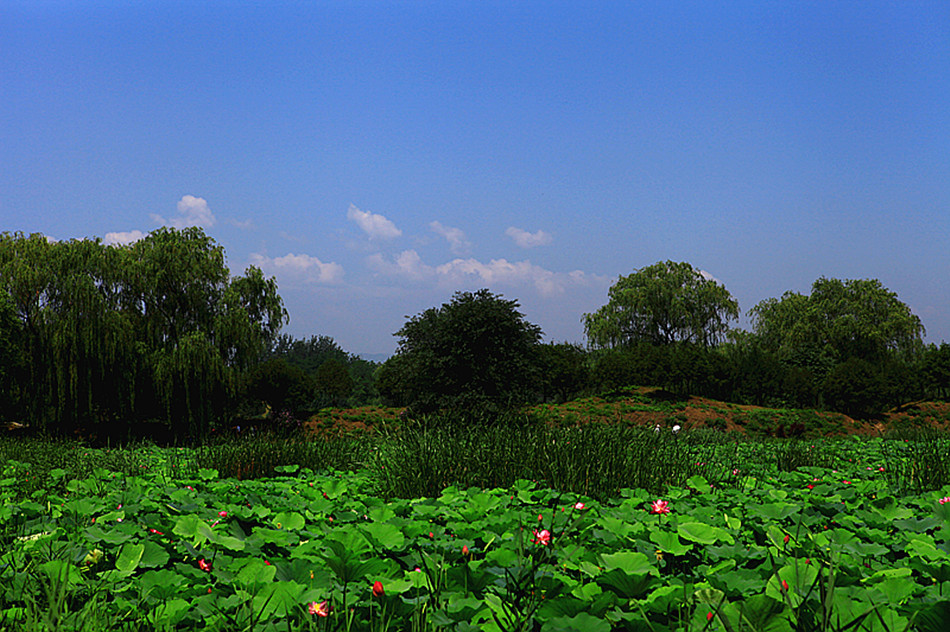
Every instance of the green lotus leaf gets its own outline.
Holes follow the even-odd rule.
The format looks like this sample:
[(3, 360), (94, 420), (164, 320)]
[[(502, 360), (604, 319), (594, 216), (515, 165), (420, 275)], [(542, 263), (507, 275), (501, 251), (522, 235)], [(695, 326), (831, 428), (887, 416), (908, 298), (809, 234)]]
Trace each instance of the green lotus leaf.
[(683, 539), (702, 544), (714, 544), (720, 541), (726, 542), (730, 544), (734, 543), (734, 538), (729, 532), (721, 528), (704, 523), (696, 522), (687, 522), (677, 525), (677, 534)]

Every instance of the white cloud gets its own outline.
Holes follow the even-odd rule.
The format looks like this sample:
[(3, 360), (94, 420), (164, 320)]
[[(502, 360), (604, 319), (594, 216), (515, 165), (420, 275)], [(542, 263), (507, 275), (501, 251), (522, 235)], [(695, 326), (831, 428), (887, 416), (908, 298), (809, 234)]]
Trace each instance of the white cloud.
[(472, 281), (490, 286), (497, 285), (519, 286), (532, 285), (543, 297), (561, 294), (571, 287), (581, 287), (604, 283), (604, 278), (577, 270), (567, 273), (554, 272), (533, 264), (529, 261), (510, 262), (505, 259), (494, 259), (486, 263), (473, 258), (464, 259), (458, 258), (435, 267), (425, 264), (414, 249), (399, 254), (393, 261), (388, 261), (379, 253), (368, 258), (369, 265), (378, 272), (417, 281), (431, 279), (440, 284), (458, 286)]
[(519, 247), (526, 248), (531, 248), (543, 245), (549, 244), (553, 237), (548, 233), (542, 230), (532, 233), (522, 229), (511, 226), (506, 231), (506, 235), (512, 238)]
[(444, 238), (449, 242), (452, 253), (459, 255), (467, 254), (472, 246), (461, 229), (457, 228), (444, 226), (439, 221), (432, 221), (429, 225), (432, 230)]
[(286, 231), (281, 231), (278, 233), (281, 238), (291, 241), (302, 243), (306, 241), (304, 237), (300, 235), (295, 235), (290, 233)]
[(368, 235), (370, 239), (392, 239), (400, 236), (403, 233), (396, 227), (394, 223), (382, 215), (362, 211), (355, 206), (351, 204), (347, 213), (347, 218), (353, 221)]
[(150, 218), (157, 223), (179, 229), (197, 226), (205, 228), (213, 227), (216, 223), (216, 219), (204, 198), (197, 197), (190, 195), (184, 195), (177, 204), (178, 215), (166, 220), (163, 216), (156, 214), (150, 214)]
[(420, 280), (435, 276), (435, 269), (423, 262), (415, 250), (408, 250), (399, 254), (392, 262), (388, 261), (379, 253), (370, 256), (367, 260), (370, 267), (378, 272), (393, 276), (399, 276), (415, 280)]
[(186, 195), (181, 198), (177, 204), (177, 208), (180, 216), (172, 220), (172, 225), (178, 228), (182, 228), (190, 226), (195, 226), (212, 227), (216, 221), (214, 216), (211, 212), (207, 202), (204, 198), (197, 197), (190, 195)]
[(127, 245), (138, 241), (144, 238), (147, 234), (142, 231), (138, 230), (131, 230), (133, 231), (119, 232), (112, 232), (106, 233), (103, 242), (106, 245)]
[(286, 273), (309, 282), (333, 284), (342, 282), (344, 271), (342, 266), (333, 262), (324, 263), (316, 257), (304, 254), (288, 254), (282, 257), (272, 258), (266, 257), (260, 254), (254, 253), (251, 257), (251, 262), (269, 274), (275, 275), (279, 273)]
[(250, 230), (254, 228), (254, 223), (252, 219), (247, 219), (242, 221), (234, 220), (224, 220), (229, 224), (234, 226), (241, 230)]

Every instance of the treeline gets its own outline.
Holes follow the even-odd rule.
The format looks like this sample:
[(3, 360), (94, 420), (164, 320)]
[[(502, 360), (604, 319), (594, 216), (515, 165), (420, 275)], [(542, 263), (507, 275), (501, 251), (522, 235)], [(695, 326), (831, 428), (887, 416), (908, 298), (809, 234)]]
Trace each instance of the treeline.
[(313, 336), (308, 339), (295, 339), (288, 335), (280, 335), (262, 361), (249, 372), (246, 382), (247, 386), (245, 403), (251, 407), (248, 413), (253, 415), (256, 403), (263, 402), (269, 411), (284, 411), (299, 419), (326, 407), (359, 406), (378, 402), (378, 397), (375, 386), (375, 374), (378, 364), (346, 352), (329, 336)]
[(60, 434), (81, 433), (101, 439), (123, 440), (139, 436), (162, 436), (175, 441), (202, 440), (213, 430), (247, 419), (305, 416), (309, 410), (375, 400), (373, 377), (376, 365), (344, 352), (332, 339), (321, 335), (300, 341), (278, 333), (288, 318), (273, 278), (265, 279), (260, 269), (250, 266), (242, 276), (229, 276), (224, 250), (199, 228), (161, 228), (129, 246), (106, 246), (99, 240), (52, 241), (41, 235), (0, 233), (0, 420), (27, 424), (34, 430)]
[(230, 277), (223, 249), (196, 227), (179, 230), (162, 228), (130, 246), (105, 246), (98, 240), (51, 241), (41, 235), (0, 234), (0, 391), (4, 420), (25, 421), (36, 430), (60, 433), (84, 432), (99, 436), (126, 436), (149, 424), (163, 425), (177, 439), (205, 437), (213, 424), (233, 413), (242, 377), (271, 345), (287, 316), (273, 279), (265, 279), (260, 270), (250, 266), (243, 276)]
[(739, 315), (738, 305), (723, 286), (686, 263), (660, 262), (617, 280), (601, 310), (582, 316), (589, 345), (541, 342), (543, 331), (518, 312), (518, 303), (485, 290), (457, 293), (450, 302), (411, 317), (398, 332), (398, 352), (381, 366), (347, 353), (326, 335), (300, 340), (279, 333), (288, 318), (274, 280), (252, 265), (240, 276), (230, 276), (223, 249), (198, 228), (160, 228), (132, 245), (108, 246), (97, 240), (52, 241), (41, 235), (0, 233), (0, 421), (25, 423), (39, 431), (120, 439), (166, 433), (175, 441), (201, 440), (214, 430), (255, 420), (300, 419), (321, 408), (381, 403), (409, 407), (409, 415), (445, 410), (490, 412), (529, 403), (563, 401), (585, 394), (610, 392), (631, 385), (658, 385), (680, 395), (703, 395), (732, 402), (776, 406), (826, 408), (865, 418), (909, 401), (950, 397), (950, 345), (924, 345), (920, 320), (877, 280), (818, 279), (809, 295), (789, 293), (753, 306), (751, 332), (729, 326)]
[(911, 310), (877, 280), (817, 279), (809, 295), (788, 292), (780, 298), (764, 300), (750, 310), (752, 332), (728, 326), (739, 317), (739, 305), (723, 286), (689, 264), (668, 261), (649, 266), (620, 279), (610, 288), (608, 304), (583, 318), (589, 346), (540, 343), (540, 329), (525, 320), (516, 303), (485, 291), (458, 294), (450, 302), (411, 318), (398, 333), (400, 344), (396, 354), (380, 368), (377, 388), (389, 404), (406, 405), (418, 413), (472, 406), (506, 407), (514, 403), (567, 400), (581, 395), (615, 391), (630, 385), (658, 385), (680, 396), (697, 395), (743, 404), (835, 410), (860, 418), (872, 417), (889, 408), (921, 399), (944, 399), (950, 396), (950, 345), (924, 345), (924, 327)]

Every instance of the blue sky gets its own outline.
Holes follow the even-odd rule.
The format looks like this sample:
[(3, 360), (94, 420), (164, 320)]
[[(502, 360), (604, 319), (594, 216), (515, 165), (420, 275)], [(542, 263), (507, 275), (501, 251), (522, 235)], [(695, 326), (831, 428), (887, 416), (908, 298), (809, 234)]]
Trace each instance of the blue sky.
[(161, 225), (200, 225), (225, 248), (234, 274), (254, 264), (276, 278), (292, 319), (284, 331), (298, 337), (329, 335), (351, 353), (388, 354), (406, 317), (450, 300), (454, 291), (487, 288), (519, 301), (528, 320), (542, 326), (548, 340), (584, 342), (581, 315), (600, 308), (616, 278), (661, 260), (687, 261), (721, 281), (745, 310), (789, 290), (807, 293), (817, 277), (878, 278), (921, 317), (931, 343), (950, 338), (950, 2), (359, 2), (71, 2), (6, 0), (0, 14), (0, 231), (41, 232), (55, 239), (99, 236), (111, 243), (127, 242)]

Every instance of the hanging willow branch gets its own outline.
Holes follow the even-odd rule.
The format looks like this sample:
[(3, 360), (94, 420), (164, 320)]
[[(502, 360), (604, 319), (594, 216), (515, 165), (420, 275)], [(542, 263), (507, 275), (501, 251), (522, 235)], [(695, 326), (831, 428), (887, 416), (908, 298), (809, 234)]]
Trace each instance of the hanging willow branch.
[(131, 246), (105, 246), (98, 240), (49, 241), (41, 235), (0, 233), (0, 287), (14, 322), (0, 329), (0, 347), (15, 330), (21, 371), (4, 373), (4, 397), (16, 398), (21, 410), (29, 410), (35, 424), (55, 433), (80, 429), (127, 436), (135, 423), (160, 418), (182, 438), (198, 438), (227, 413), (236, 375), (258, 360), (287, 317), (274, 280), (264, 278), (259, 269), (249, 267), (245, 277), (229, 278), (223, 249), (199, 228), (160, 228)]

